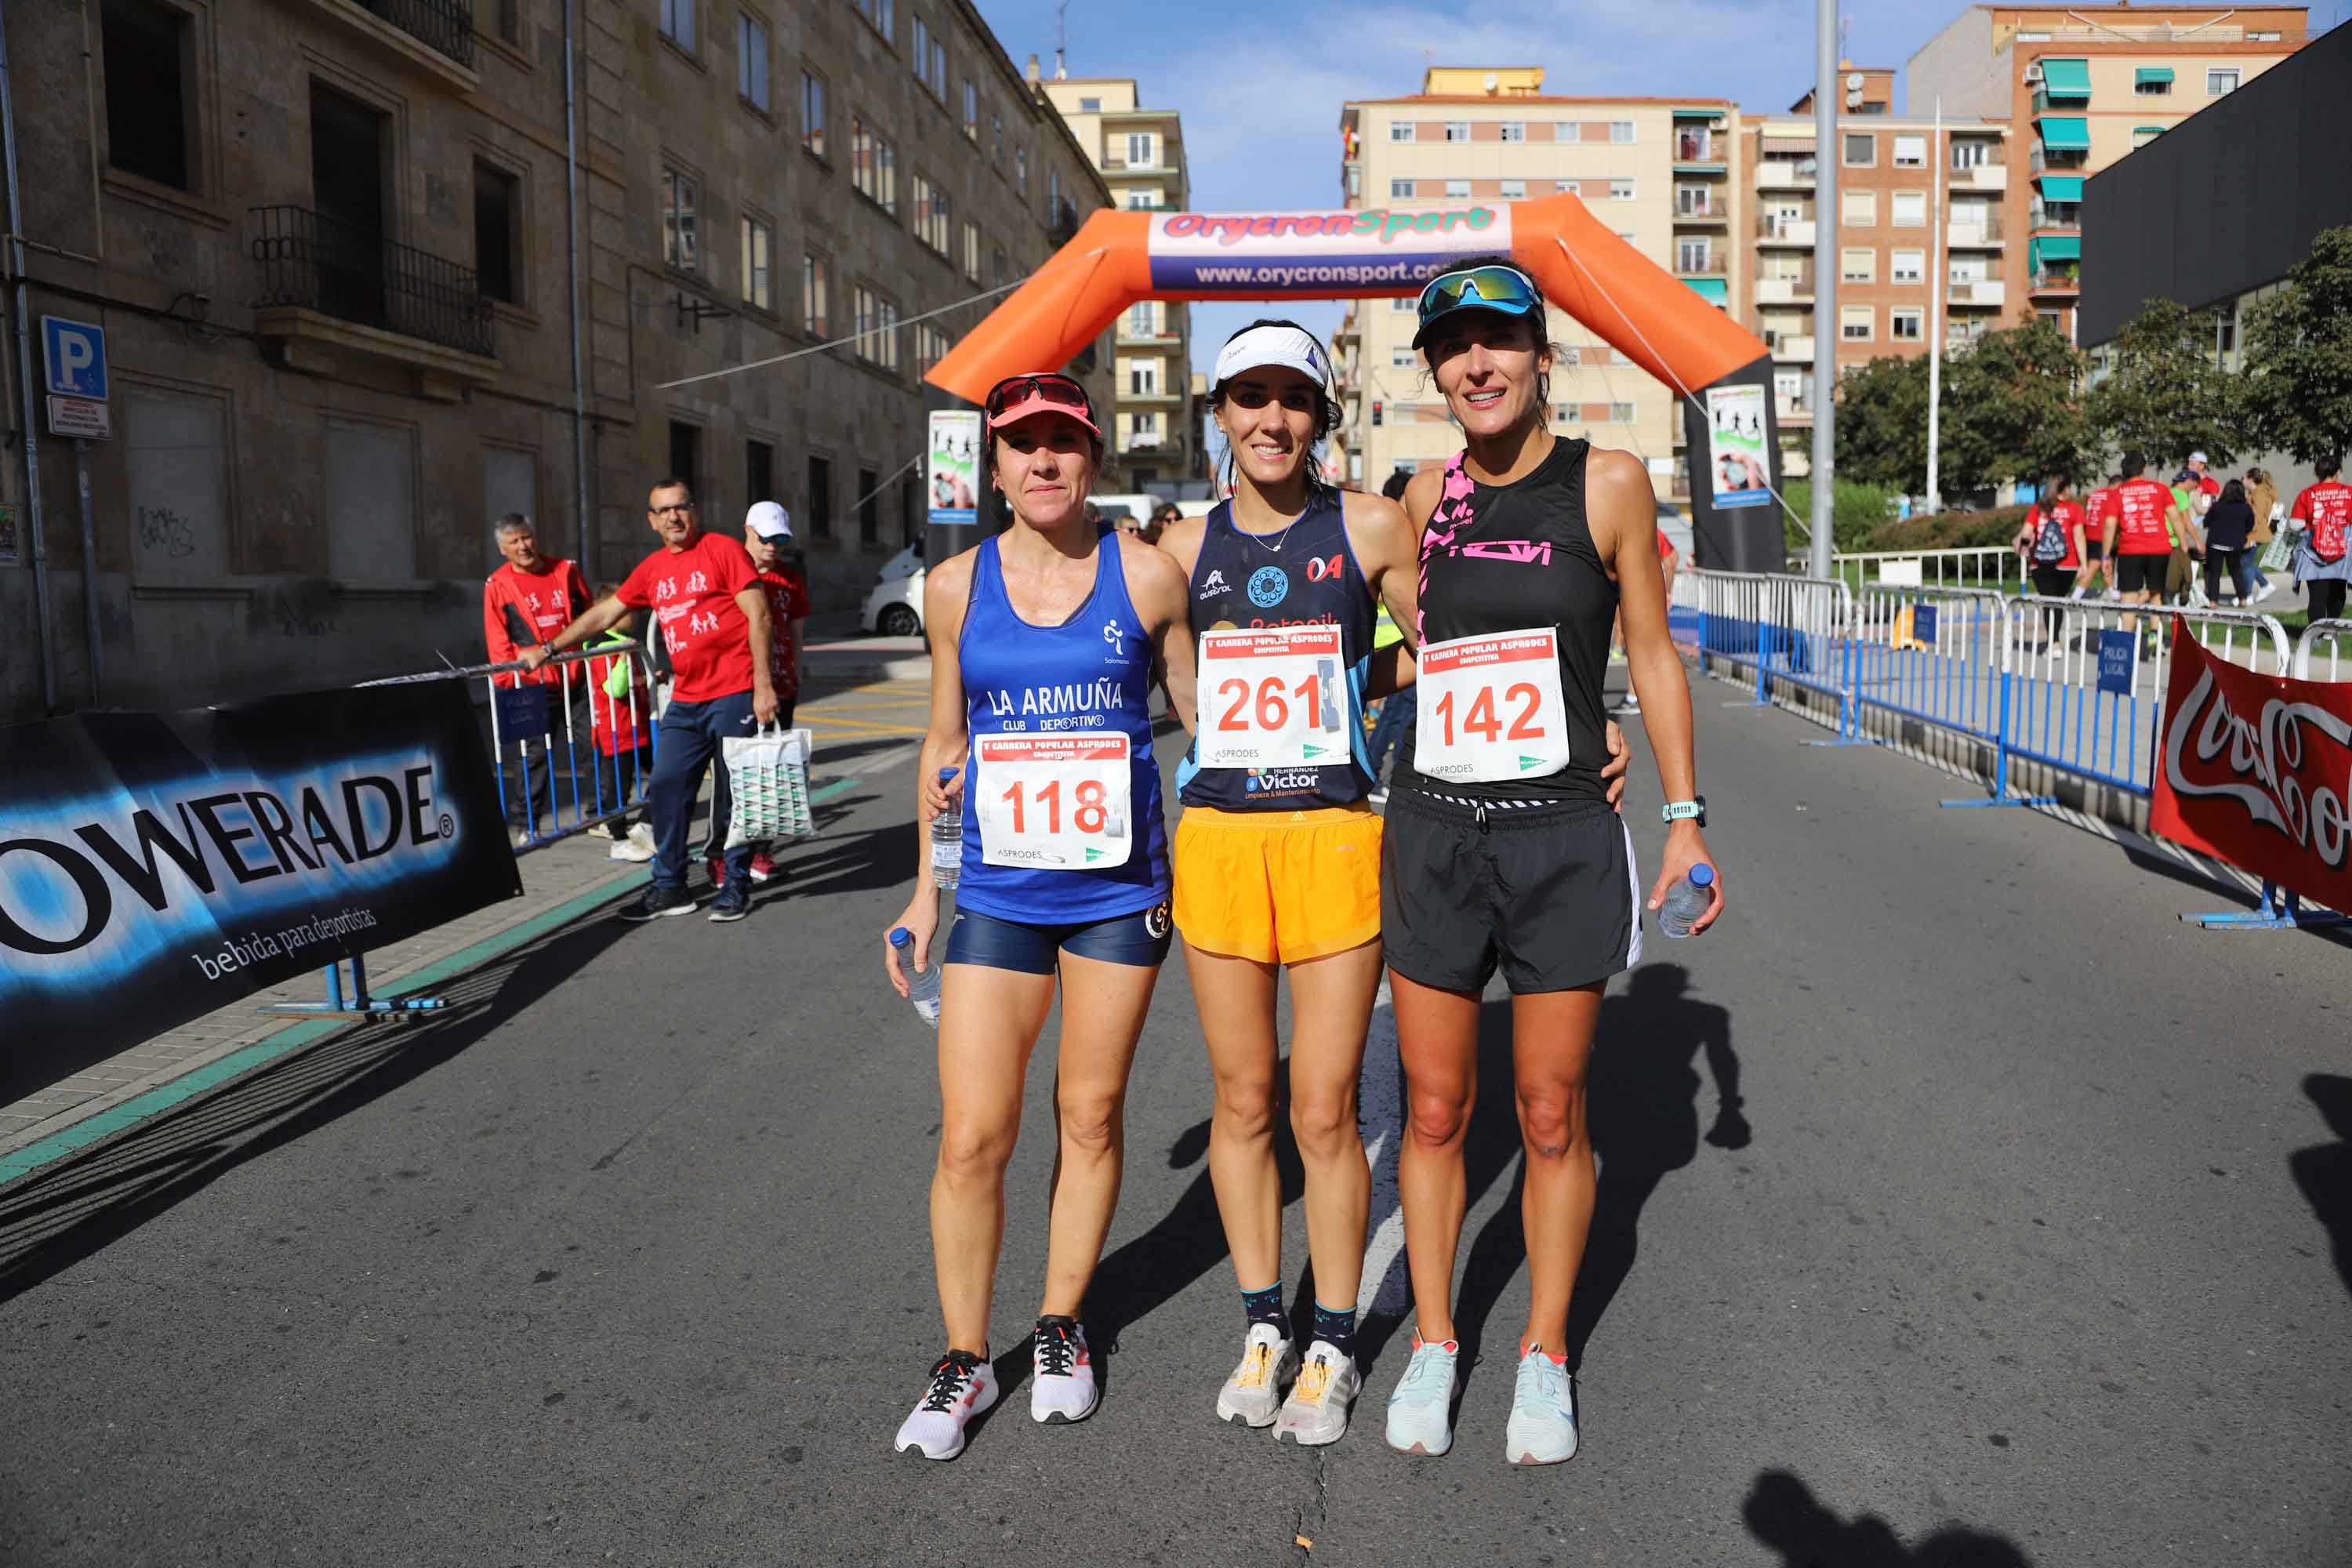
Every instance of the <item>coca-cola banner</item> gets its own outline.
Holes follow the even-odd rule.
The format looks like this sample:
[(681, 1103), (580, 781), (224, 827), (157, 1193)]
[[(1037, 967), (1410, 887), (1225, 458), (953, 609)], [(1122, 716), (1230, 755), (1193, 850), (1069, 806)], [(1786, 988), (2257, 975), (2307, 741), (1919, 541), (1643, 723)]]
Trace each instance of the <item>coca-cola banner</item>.
[(2171, 668), (2158, 752), (2151, 816), (2153, 832), (2213, 855), (2333, 910), (2352, 910), (2352, 868), (2347, 866), (2352, 824), (2352, 683), (2326, 683), (2265, 676), (2221, 659), (2202, 648), (2176, 618)]

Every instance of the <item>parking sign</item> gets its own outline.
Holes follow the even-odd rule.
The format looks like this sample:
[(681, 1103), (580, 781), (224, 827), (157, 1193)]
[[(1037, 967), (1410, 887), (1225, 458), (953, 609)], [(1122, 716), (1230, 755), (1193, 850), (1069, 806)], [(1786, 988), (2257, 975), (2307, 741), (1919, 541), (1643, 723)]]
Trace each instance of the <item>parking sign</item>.
[(100, 325), (44, 315), (42, 324), (47, 393), (56, 396), (103, 401), (109, 397), (105, 331)]

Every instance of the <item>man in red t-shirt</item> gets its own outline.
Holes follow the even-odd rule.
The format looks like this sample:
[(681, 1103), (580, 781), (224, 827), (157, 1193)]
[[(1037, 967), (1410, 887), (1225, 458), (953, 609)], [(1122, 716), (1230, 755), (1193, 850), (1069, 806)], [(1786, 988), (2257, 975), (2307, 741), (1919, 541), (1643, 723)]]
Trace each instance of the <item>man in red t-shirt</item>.
[(2347, 595), (2347, 579), (2352, 576), (2352, 487), (2340, 482), (2341, 459), (2330, 456), (2314, 464), (2317, 482), (2300, 492), (2289, 510), (2289, 523), (2301, 534), (2294, 559), (2295, 570), (2308, 595), (2308, 617), (2312, 622), (2343, 617)]
[[(534, 646), (588, 607), (592, 597), (575, 563), (539, 552), (533, 525), (520, 513), (509, 513), (495, 524), (495, 543), (507, 563), (486, 579), (483, 602), (484, 637), (490, 663), (514, 663), (522, 648)], [(561, 723), (550, 706), (552, 692), (577, 693), (579, 669), (567, 666), (507, 673), (490, 678), (500, 753), (512, 745), (518, 755), (499, 759), (508, 822), (520, 840), (537, 830), (535, 802), (555, 788), (550, 771), (554, 759), (551, 733)]]
[[(730, 536), (703, 532), (688, 481), (670, 478), (654, 487), (648, 499), (647, 521), (663, 546), (646, 558), (612, 595), (597, 603), (547, 642), (519, 656), (530, 668), (615, 625), (632, 610), (650, 609), (661, 626), (674, 678), (671, 700), (660, 718), (648, 807), (656, 846), (652, 880), (644, 897), (620, 910), (624, 920), (639, 921), (691, 913), (696, 902), (685, 888), (689, 817), (707, 766), (717, 763), (711, 820), (723, 830), (733, 803), (721, 742), (730, 735), (748, 736), (776, 718), (778, 704), (771, 670), (771, 628), (767, 599), (744, 547)], [(717, 921), (738, 921), (749, 912), (750, 845), (727, 851), (724, 879), (709, 918)]]
[[(2156, 604), (2164, 594), (2176, 527), (2186, 529), (2169, 488), (2145, 475), (2145, 458), (2137, 452), (2125, 453), (2117, 483), (2101, 494), (2101, 512), (2095, 518), (2122, 598), (2127, 604)], [(2124, 629), (2134, 629), (2137, 617), (2126, 617)]]

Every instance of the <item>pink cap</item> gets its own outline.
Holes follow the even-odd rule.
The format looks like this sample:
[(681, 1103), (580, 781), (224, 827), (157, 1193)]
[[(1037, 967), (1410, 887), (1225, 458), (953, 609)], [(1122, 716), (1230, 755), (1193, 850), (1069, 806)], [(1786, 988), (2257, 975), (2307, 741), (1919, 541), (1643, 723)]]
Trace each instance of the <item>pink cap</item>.
[[(998, 388), (1024, 381), (1056, 383), (1055, 391), (1066, 387), (1076, 401), (1063, 401), (1043, 386), (1034, 385), (1025, 388), (1018, 399), (986, 419), (992, 433), (1039, 414), (1058, 413), (1076, 420), (1099, 439), (1103, 435), (1091, 411), (1090, 401), (1076, 381), (1058, 372), (1023, 373), (999, 382)], [(993, 403), (998, 393), (992, 389), (987, 401)]]

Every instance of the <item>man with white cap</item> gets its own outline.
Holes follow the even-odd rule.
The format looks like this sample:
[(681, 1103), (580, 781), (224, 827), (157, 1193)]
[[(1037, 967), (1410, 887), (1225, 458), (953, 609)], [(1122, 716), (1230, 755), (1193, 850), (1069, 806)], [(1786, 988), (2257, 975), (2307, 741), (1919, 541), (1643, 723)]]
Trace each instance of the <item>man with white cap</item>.
[[(803, 573), (785, 556), (793, 536), (787, 510), (773, 500), (761, 500), (750, 507), (745, 521), (745, 543), (769, 605), (771, 624), (770, 670), (776, 699), (776, 721), (786, 730), (792, 727), (796, 699), (804, 671), (803, 628), (812, 610)], [(754, 844), (748, 871), (752, 883), (765, 883), (776, 873), (768, 843)], [(724, 869), (719, 858), (722, 835), (715, 831), (705, 852), (714, 883), (723, 886)]]

